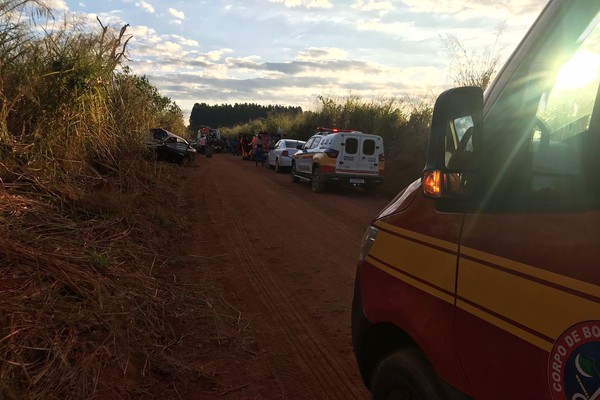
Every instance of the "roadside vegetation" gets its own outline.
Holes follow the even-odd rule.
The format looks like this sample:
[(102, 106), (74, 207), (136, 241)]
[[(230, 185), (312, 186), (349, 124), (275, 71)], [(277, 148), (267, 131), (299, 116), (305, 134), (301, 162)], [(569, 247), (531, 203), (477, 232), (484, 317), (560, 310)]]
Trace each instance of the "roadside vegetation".
[[(171, 205), (176, 196), (171, 166), (149, 161), (142, 141), (149, 127), (162, 126), (176, 133), (185, 133), (181, 110), (146, 80), (119, 66), (125, 60), (128, 40), (127, 27), (113, 28), (98, 22), (95, 29), (76, 24), (44, 23), (53, 19), (42, 0), (3, 0), (0, 7), (0, 399), (89, 399), (104, 393), (104, 398), (122, 398), (143, 389), (126, 383), (144, 376), (150, 386), (152, 377), (174, 368), (168, 357), (168, 348), (179, 340), (172, 325), (178, 322), (176, 315), (204, 321), (209, 337), (214, 335), (219, 306), (202, 301), (202, 289), (172, 285), (173, 269), (182, 263), (165, 243), (184, 229), (186, 221), (173, 213)], [(226, 331), (226, 324), (220, 323), (219, 332)]]
[[(0, 399), (49, 399), (126, 398), (141, 388), (128, 386), (131, 377), (166, 376), (180, 367), (169, 356), (169, 348), (180, 340), (174, 327), (183, 319), (205, 325), (208, 338), (235, 335), (240, 319), (236, 311), (210, 299), (209, 287), (180, 286), (173, 281), (173, 271), (185, 264), (175, 247), (164, 244), (186, 230), (187, 219), (172, 212), (177, 199), (176, 166), (153, 162), (143, 143), (148, 128), (161, 127), (183, 136), (187, 132), (180, 107), (122, 64), (127, 59), (128, 27), (108, 27), (99, 20), (94, 30), (88, 24), (60, 23), (54, 20), (43, 0), (3, 0), (0, 7)], [(423, 166), (432, 109), (429, 102), (388, 99), (368, 102), (358, 97), (340, 98), (320, 97), (317, 111), (281, 110), (244, 124), (222, 130), (227, 135), (265, 130), (285, 132), (288, 137), (308, 138), (317, 126), (349, 128), (382, 135), (386, 148), (386, 192), (394, 193), (418, 176)], [(210, 371), (191, 370), (194, 379), (206, 379), (210, 388)], [(146, 392), (136, 393), (143, 398), (153, 398)]]

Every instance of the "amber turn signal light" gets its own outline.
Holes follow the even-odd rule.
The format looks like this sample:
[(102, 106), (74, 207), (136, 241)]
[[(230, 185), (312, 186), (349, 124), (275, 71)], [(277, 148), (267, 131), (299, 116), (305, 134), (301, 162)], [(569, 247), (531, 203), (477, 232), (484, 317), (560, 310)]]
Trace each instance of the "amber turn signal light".
[(442, 196), (442, 175), (441, 171), (437, 170), (424, 172), (422, 177), (421, 184), (423, 192), (426, 196), (438, 198)]

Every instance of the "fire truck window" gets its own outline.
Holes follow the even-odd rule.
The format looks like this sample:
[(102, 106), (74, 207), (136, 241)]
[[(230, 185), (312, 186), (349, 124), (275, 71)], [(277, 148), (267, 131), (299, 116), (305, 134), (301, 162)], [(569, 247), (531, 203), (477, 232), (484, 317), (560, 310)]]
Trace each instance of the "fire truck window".
[(355, 138), (347, 138), (345, 142), (345, 148), (344, 150), (346, 154), (356, 154), (358, 151), (358, 140)]
[(375, 141), (370, 139), (366, 139), (368, 140), (364, 140), (363, 145), (363, 154), (369, 156), (374, 154), (375, 152)]
[(600, 80), (600, 26), (596, 25), (587, 31), (579, 47), (570, 58), (556, 67), (551, 87), (543, 92), (538, 105), (536, 119), (529, 146), (532, 162), (532, 171), (531, 188), (532, 192), (547, 192), (562, 196), (575, 189), (572, 182), (579, 181), (583, 183), (578, 177), (583, 171), (583, 153), (586, 137), (590, 135), (589, 130), (592, 113), (596, 102)]
[(460, 170), (469, 167), (464, 165), (467, 158), (473, 151), (472, 134), (472, 129), (474, 125), (471, 115), (454, 119), (450, 124), (449, 128), (446, 135), (446, 149), (445, 158), (446, 166), (452, 169)]

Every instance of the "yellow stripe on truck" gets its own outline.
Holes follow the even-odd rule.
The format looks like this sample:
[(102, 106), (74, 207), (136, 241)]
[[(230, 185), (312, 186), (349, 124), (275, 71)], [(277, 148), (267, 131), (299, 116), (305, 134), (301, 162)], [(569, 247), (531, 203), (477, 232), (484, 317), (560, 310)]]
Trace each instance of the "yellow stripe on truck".
[[(383, 230), (390, 226), (387, 224), (377, 223), (376, 225), (380, 228), (370, 253), (372, 257), (379, 261), (379, 265), (387, 265), (385, 270), (389, 273), (390, 266), (395, 270), (394, 277), (400, 274), (406, 278), (402, 280), (420, 281), (437, 293), (436, 297), (441, 297), (445, 298), (455, 292), (456, 272), (456, 245), (450, 246), (445, 242), (411, 232), (392, 227), (388, 230)], [(432, 247), (424, 245), (420, 241), (427, 238)], [(446, 293), (442, 296), (439, 293)]]
[(535, 278), (589, 295), (596, 297), (600, 297), (600, 287), (593, 284), (548, 271), (491, 254), (463, 246), (460, 251), (462, 255), (500, 266), (512, 271), (530, 276)]
[(454, 296), (413, 278), (402, 271), (384, 264), (369, 256), (365, 259), (375, 267), (414, 287), (451, 304), (454, 304)]
[[(567, 328), (585, 320), (597, 319), (600, 314), (600, 303), (547, 284), (530, 275), (522, 275), (467, 259), (461, 258), (459, 267), (458, 294), (457, 306), (472, 313), (472, 307), (462, 300), (470, 302), (478, 306), (481, 311), (476, 314), (481, 318), (515, 334), (512, 329), (507, 329), (497, 322), (498, 317), (504, 318), (505, 322), (509, 322), (515, 327), (522, 327), (538, 334), (538, 338), (547, 338), (542, 343), (537, 340), (529, 340), (528, 335), (516, 335), (546, 350), (550, 349), (553, 341)], [(600, 293), (600, 288), (595, 292)]]
[(402, 236), (422, 242), (429, 245), (442, 248), (452, 252), (456, 253), (458, 248), (456, 243), (446, 241), (412, 231), (401, 228), (381, 221), (377, 221), (374, 225), (375, 227), (395, 233)]
[(542, 349), (549, 352), (552, 347), (552, 343), (524, 329), (520, 328), (512, 323), (492, 315), (480, 309), (465, 302), (458, 300), (457, 306), (467, 312), (493, 325)]
[[(567, 328), (585, 320), (596, 320), (600, 314), (600, 287), (592, 284), (470, 248), (462, 247), (459, 261), (456, 305), (461, 309), (546, 351), (550, 351), (553, 343)], [(457, 244), (452, 243), (378, 221), (374, 225), (379, 229), (377, 238), (366, 260), (379, 269), (408, 284), (452, 304), (456, 281)]]

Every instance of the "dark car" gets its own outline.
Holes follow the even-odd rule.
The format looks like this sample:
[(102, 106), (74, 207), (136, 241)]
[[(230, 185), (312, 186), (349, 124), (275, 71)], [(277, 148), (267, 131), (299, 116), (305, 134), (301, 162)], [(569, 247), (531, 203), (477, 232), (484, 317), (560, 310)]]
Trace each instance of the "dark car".
[(149, 139), (147, 143), (148, 147), (154, 150), (157, 160), (161, 161), (162, 160), (170, 162), (177, 163), (184, 165), (191, 165), (195, 159), (196, 151), (185, 139), (161, 128), (154, 128), (149, 130)]

